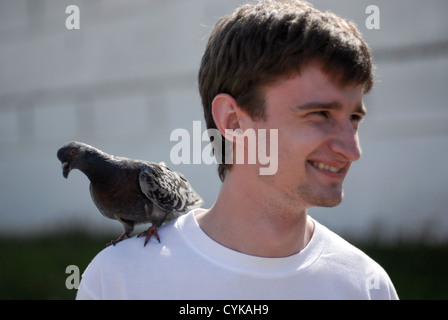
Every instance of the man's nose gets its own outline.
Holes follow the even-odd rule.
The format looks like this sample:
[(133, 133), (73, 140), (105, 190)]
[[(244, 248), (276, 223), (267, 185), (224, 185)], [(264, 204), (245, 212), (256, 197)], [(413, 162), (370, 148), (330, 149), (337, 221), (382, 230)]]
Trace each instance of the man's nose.
[(357, 129), (353, 127), (352, 122), (347, 122), (349, 123), (339, 124), (335, 130), (334, 137), (331, 142), (330, 146), (333, 151), (339, 154), (351, 162), (358, 160), (361, 156), (362, 152), (359, 140), (358, 133)]

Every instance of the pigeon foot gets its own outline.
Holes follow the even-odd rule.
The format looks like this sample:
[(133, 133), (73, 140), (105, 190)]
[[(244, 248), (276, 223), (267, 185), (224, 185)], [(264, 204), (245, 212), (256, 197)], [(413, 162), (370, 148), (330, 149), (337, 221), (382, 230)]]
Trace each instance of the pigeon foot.
[(117, 243), (129, 238), (129, 236), (125, 233), (123, 233), (120, 237), (115, 240), (112, 240), (110, 243), (106, 244), (106, 247), (109, 247), (111, 245), (115, 246)]
[(157, 231), (157, 227), (154, 225), (153, 225), (150, 227), (145, 231), (139, 234), (138, 237), (145, 236), (143, 235), (147, 236), (145, 238), (144, 246), (146, 246), (146, 245), (150, 239), (153, 234), (154, 236), (158, 241), (160, 244), (160, 239), (158, 234)]

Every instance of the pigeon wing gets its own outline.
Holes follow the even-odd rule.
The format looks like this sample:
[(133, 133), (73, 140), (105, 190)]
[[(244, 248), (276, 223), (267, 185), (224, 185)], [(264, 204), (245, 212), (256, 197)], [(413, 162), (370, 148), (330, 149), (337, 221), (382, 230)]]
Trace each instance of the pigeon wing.
[(167, 213), (174, 212), (185, 212), (194, 208), (198, 207), (203, 204), (202, 198), (193, 190), (188, 182), (182, 174), (175, 172), (171, 170), (163, 164), (159, 164), (151, 162), (143, 162), (141, 165), (141, 170), (139, 180), (142, 191), (154, 204)]

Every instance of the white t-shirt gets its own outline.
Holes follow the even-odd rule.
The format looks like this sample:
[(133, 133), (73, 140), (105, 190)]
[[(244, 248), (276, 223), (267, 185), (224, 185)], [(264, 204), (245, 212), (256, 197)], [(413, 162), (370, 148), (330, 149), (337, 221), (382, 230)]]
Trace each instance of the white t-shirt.
[(308, 245), (300, 252), (291, 256), (280, 258), (266, 258), (249, 255), (234, 251), (219, 244), (207, 236), (199, 226), (192, 211), (162, 227), (159, 231), (161, 243), (152, 238), (148, 244), (144, 246), (144, 238), (131, 238), (105, 249), (96, 256), (85, 271), (77, 295), (78, 299), (255, 299), (398, 299), (394, 286), (383, 268), (365, 254), (313, 219), (315, 227), (314, 233)]

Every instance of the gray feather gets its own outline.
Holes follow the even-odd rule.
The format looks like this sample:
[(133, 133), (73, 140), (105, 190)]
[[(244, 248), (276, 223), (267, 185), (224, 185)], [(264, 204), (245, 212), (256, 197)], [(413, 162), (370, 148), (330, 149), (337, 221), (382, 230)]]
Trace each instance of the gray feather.
[(86, 144), (72, 141), (66, 144), (58, 150), (57, 155), (62, 164), (63, 174), (67, 179), (70, 170), (77, 169), (81, 171), (90, 179), (90, 192), (93, 202), (104, 217), (120, 221), (124, 228), (124, 233), (119, 239), (128, 237), (134, 228), (134, 224), (149, 223), (157, 227), (203, 204), (202, 198), (196, 193), (183, 175), (171, 170), (163, 163), (158, 163), (113, 156)]

